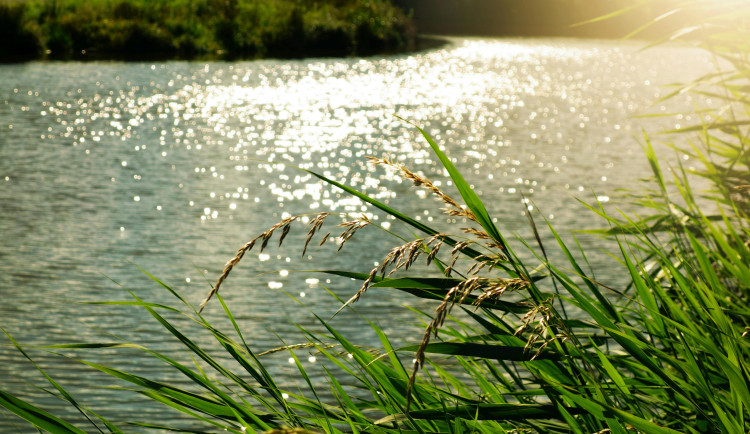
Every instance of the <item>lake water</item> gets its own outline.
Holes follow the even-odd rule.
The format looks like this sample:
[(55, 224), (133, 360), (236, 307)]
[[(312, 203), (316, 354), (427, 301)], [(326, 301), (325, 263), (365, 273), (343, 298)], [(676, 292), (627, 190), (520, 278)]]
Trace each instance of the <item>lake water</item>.
[[(180, 416), (132, 395), (115, 394), (103, 388), (123, 384), (93, 373), (74, 360), (53, 356), (31, 346), (73, 342), (134, 341), (162, 352), (180, 348), (143, 309), (83, 304), (88, 301), (132, 300), (128, 290), (148, 301), (178, 305), (171, 295), (139, 270), (138, 266), (167, 283), (196, 305), (203, 299), (225, 263), (240, 246), (285, 216), (328, 211), (357, 215), (365, 211), (377, 223), (391, 224), (383, 215), (326, 186), (294, 166), (314, 170), (353, 185), (428, 224), (457, 231), (435, 201), (385, 169), (368, 166), (365, 156), (390, 156), (454, 191), (417, 130), (394, 115), (418, 124), (437, 140), (481, 195), (504, 233), (529, 236), (524, 209), (549, 219), (559, 232), (604, 226), (574, 198), (627, 209), (617, 189), (634, 188), (650, 172), (640, 147), (641, 127), (653, 132), (695, 122), (688, 118), (632, 119), (637, 113), (666, 113), (691, 107), (689, 98), (653, 105), (671, 82), (688, 80), (711, 69), (708, 57), (693, 49), (669, 46), (639, 51), (640, 43), (565, 39), (456, 39), (440, 48), (424, 52), (373, 58), (149, 63), (91, 62), (36, 62), (0, 66), (0, 315), (2, 327), (28, 349), (35, 360), (86, 404), (115, 420), (167, 421)], [(333, 243), (300, 256), (306, 228), (296, 225), (283, 247), (248, 254), (221, 288), (253, 348), (259, 351), (302, 341), (294, 322), (315, 329), (314, 311), (327, 319), (338, 307), (323, 285), (345, 299), (358, 289), (358, 283), (301, 270), (337, 267), (367, 273), (397, 242), (372, 227), (359, 231), (337, 256)], [(79, 420), (65, 404), (32, 386), (46, 384), (30, 363), (3, 338), (0, 348), (0, 387), (71, 420)], [(357, 306), (359, 312), (377, 321), (397, 343), (420, 338), (413, 315), (399, 306), (408, 303), (430, 311), (434, 305), (372, 290)], [(85, 352), (87, 360), (104, 360), (117, 367), (151, 377), (182, 381), (179, 376), (135, 350)], [(377, 339), (354, 313), (344, 313), (331, 323), (357, 343), (377, 346)], [(273, 372), (290, 385), (298, 380), (284, 353), (266, 358)], [(0, 409), (0, 432), (30, 432), (29, 425)], [(606, 264), (607, 242), (583, 237), (595, 264)], [(205, 316), (222, 324), (218, 303), (210, 303)], [(616, 283), (621, 276), (598, 274), (598, 279)], [(391, 229), (410, 238), (409, 231), (393, 222)], [(316, 367), (301, 350), (302, 359), (315, 373)], [(521, 192), (533, 202), (522, 205)], [(173, 356), (190, 362), (185, 352)]]

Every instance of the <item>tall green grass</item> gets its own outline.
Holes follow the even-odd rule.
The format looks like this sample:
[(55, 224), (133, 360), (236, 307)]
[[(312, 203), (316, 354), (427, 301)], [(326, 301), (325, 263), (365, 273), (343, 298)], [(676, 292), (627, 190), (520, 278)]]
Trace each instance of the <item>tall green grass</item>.
[[(235, 432), (304, 429), (320, 432), (364, 432), (453, 433), (471, 432), (620, 433), (747, 433), (750, 429), (750, 230), (747, 213), (748, 103), (746, 57), (750, 50), (738, 33), (723, 31), (731, 24), (740, 29), (748, 7), (733, 9), (729, 16), (719, 9), (714, 17), (723, 25), (700, 41), (729, 67), (680, 88), (677, 92), (696, 91), (725, 101), (720, 109), (700, 109), (705, 120), (699, 126), (682, 128), (684, 144), (671, 144), (703, 165), (692, 170), (659, 162), (648, 137), (644, 142), (645, 158), (653, 170), (652, 189), (638, 197), (637, 215), (612, 215), (599, 206), (590, 207), (610, 228), (599, 232), (612, 237), (619, 251), (619, 272), (629, 277), (627, 286), (609, 287), (588, 273), (587, 253), (576, 241), (566, 242), (547, 221), (528, 219), (535, 235), (530, 240), (506, 235), (496, 225), (484, 204), (436, 143), (420, 128), (423, 137), (450, 176), (460, 196), (453, 198), (411, 169), (385, 159), (372, 158), (371, 163), (389, 168), (437, 197), (448, 214), (466, 220), (452, 233), (437, 230), (377, 199), (316, 173), (308, 172), (394, 218), (417, 235), (412, 239), (394, 239), (394, 247), (370, 274), (346, 270), (320, 271), (361, 281), (341, 307), (350, 310), (360, 298), (397, 291), (435, 302), (433, 312), (412, 311), (425, 328), (420, 345), (397, 348), (373, 321), (367, 322), (382, 344), (377, 349), (364, 348), (344, 337), (328, 319), (317, 317), (323, 332), (300, 327), (304, 345), (285, 347), (308, 388), (288, 390), (281, 386), (250, 347), (228, 304), (222, 299), (220, 287), (231, 283), (231, 273), (250, 249), (268, 249), (272, 242), (281, 244), (300, 219), (292, 215), (242, 245), (226, 266), (204, 303), (220, 303), (230, 327), (221, 331), (173, 289), (154, 277), (154, 282), (175, 296), (175, 306), (158, 305), (133, 297), (133, 302), (110, 302), (148, 311), (157, 327), (168, 331), (197, 361), (187, 366), (174, 357), (131, 342), (74, 343), (48, 346), (51, 351), (84, 351), (83, 364), (120, 380), (139, 393), (204, 425), (205, 429)], [(79, 428), (0, 390), (0, 405), (39, 428), (54, 432), (111, 431), (128, 430), (103, 419), (45, 374), (55, 393), (85, 415), (89, 425)], [(84, 359), (87, 350), (122, 348), (139, 350), (185, 376), (190, 386), (167, 384)], [(326, 387), (312, 379), (298, 357), (299, 347), (317, 351), (327, 374)], [(358, 230), (384, 230), (362, 215), (339, 224), (341, 243), (355, 243)], [(318, 242), (336, 217), (324, 212), (310, 219), (303, 251)], [(186, 321), (212, 335), (221, 351), (187, 334)], [(696, 193), (690, 184), (696, 175), (710, 181), (710, 191)], [(414, 272), (414, 261), (424, 261), (435, 268), (433, 273)], [(132, 421), (141, 426), (170, 430), (158, 421)], [(539, 232), (551, 232), (555, 245), (543, 245)], [(722, 52), (715, 40), (732, 47)]]

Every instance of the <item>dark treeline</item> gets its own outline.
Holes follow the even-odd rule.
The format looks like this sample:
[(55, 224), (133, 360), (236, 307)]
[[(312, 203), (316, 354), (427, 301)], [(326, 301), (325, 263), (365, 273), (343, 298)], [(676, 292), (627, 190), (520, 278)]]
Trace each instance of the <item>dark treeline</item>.
[[(669, 9), (669, 1), (652, 1), (635, 7), (635, 0), (438, 0), (398, 0), (395, 2), (406, 10), (411, 10), (420, 33), (463, 35), (520, 36), (559, 36), (609, 38), (620, 38)], [(609, 19), (578, 26), (574, 25), (625, 9), (631, 9)], [(664, 31), (663, 24), (659, 30)]]
[(390, 0), (291, 0), (4, 0), (0, 1), (0, 58), (8, 60), (43, 57), (58, 58), (111, 58), (223, 56), (280, 57), (365, 54), (410, 48), (414, 44), (415, 33), (412, 21), (403, 10), (393, 5)]

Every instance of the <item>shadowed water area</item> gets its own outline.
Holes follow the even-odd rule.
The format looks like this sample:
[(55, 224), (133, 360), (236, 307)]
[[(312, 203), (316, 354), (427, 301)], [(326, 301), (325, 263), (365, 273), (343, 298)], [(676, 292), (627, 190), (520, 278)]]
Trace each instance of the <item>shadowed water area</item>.
[[(79, 302), (132, 300), (129, 291), (150, 302), (177, 305), (176, 299), (137, 268), (145, 269), (197, 306), (236, 249), (283, 217), (327, 211), (367, 217), (411, 240), (411, 231), (297, 168), (309, 169), (355, 187), (434, 227), (457, 232), (459, 227), (440, 211), (441, 205), (385, 168), (368, 165), (366, 156), (388, 156), (422, 173), (455, 197), (459, 196), (416, 129), (393, 114), (422, 126), (439, 143), (478, 192), (505, 235), (520, 234), (532, 242), (524, 211), (531, 211), (540, 224), (545, 217), (562, 233), (604, 225), (574, 198), (615, 208), (628, 208), (617, 189), (638, 187), (637, 180), (651, 174), (638, 142), (641, 126), (651, 133), (694, 123), (689, 117), (632, 119), (638, 113), (686, 112), (689, 98), (650, 105), (668, 92), (662, 85), (691, 79), (712, 69), (708, 58), (698, 50), (666, 46), (639, 52), (640, 44), (568, 39), (452, 39), (450, 44), (436, 50), (387, 57), (230, 62), (78, 63), (37, 62), (0, 66), (0, 284), (2, 326), (24, 346), (77, 342), (134, 341), (160, 351), (181, 348), (146, 311), (135, 307), (103, 306)], [(303, 270), (337, 268), (367, 273), (398, 240), (371, 226), (360, 231), (336, 254), (335, 240), (300, 257), (307, 228), (298, 223), (280, 249), (273, 240), (262, 254), (255, 250), (246, 256), (221, 289), (252, 348), (258, 352), (302, 341), (297, 325), (320, 330), (311, 310), (328, 319), (340, 305), (324, 288), (346, 299), (358, 289), (360, 283)], [(29, 348), (30, 355), (85, 403), (114, 420), (165, 421), (190, 426), (180, 415), (134, 395), (116, 394), (101, 387), (124, 385), (69, 360)], [(428, 311), (436, 304), (373, 289), (356, 306), (358, 312), (377, 321), (397, 344), (421, 339), (412, 313), (399, 307), (405, 303)], [(60, 415), (78, 420), (69, 406), (26, 383), (43, 384), (43, 379), (12, 345), (0, 345), (0, 387)], [(87, 358), (143, 375), (182, 383), (183, 378), (133, 348), (85, 353)], [(378, 346), (378, 339), (355, 312), (344, 312), (331, 323), (357, 344)], [(584, 235), (598, 279), (616, 285), (623, 277), (606, 275), (608, 243)], [(265, 357), (272, 373), (291, 388), (304, 383), (284, 352)], [(32, 432), (25, 423), (0, 409), (0, 432)], [(227, 327), (219, 303), (210, 303), (205, 316)], [(298, 352), (313, 373), (321, 372), (314, 355)], [(334, 214), (321, 234), (341, 232), (333, 225), (343, 220)], [(196, 340), (212, 347), (209, 337), (198, 332)], [(173, 357), (191, 364), (188, 353), (178, 352)], [(168, 315), (190, 331), (190, 323)]]

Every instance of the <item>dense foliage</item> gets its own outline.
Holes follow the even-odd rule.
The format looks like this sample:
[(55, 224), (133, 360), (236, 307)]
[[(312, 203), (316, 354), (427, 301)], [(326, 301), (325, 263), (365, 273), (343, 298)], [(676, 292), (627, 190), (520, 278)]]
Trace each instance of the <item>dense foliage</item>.
[(10, 2), (0, 3), (0, 23), (8, 24), (0, 28), (3, 43), (0, 47), (0, 58), (49, 56), (55, 58), (174, 56), (216, 55), (279, 56), (364, 54), (389, 50), (404, 50), (414, 43), (414, 30), (410, 18), (388, 0), (341, 0), (333, 2), (318, 0), (275, 0), (271, 1), (235, 0), (33, 0)]
[[(138, 300), (128, 302), (146, 310), (196, 357), (196, 366), (185, 366), (171, 357), (132, 343), (91, 343), (50, 346), (55, 349), (137, 348), (184, 374), (194, 387), (164, 384), (108, 366), (87, 362), (88, 366), (128, 382), (144, 395), (212, 427), (237, 432), (297, 427), (326, 432), (410, 432), (743, 433), (750, 431), (750, 230), (747, 215), (750, 111), (748, 47), (741, 31), (750, 12), (747, 2), (685, 2), (702, 19), (666, 36), (675, 40), (685, 35), (717, 55), (717, 72), (677, 88), (674, 92), (698, 92), (723, 102), (720, 106), (699, 109), (701, 124), (681, 129), (686, 144), (670, 144), (703, 165), (692, 171), (680, 166), (666, 168), (656, 157), (648, 137), (643, 147), (654, 174), (649, 187), (636, 195), (639, 216), (611, 216), (598, 207), (592, 207), (612, 229), (599, 231), (614, 238), (619, 250), (620, 272), (629, 276), (629, 284), (612, 289), (591, 277), (584, 250), (567, 244), (551, 227), (528, 218), (535, 232), (550, 230), (557, 245), (543, 245), (540, 236), (508, 242), (477, 195), (429, 135), (421, 133), (456, 185), (460, 201), (435, 186), (429, 179), (387, 159), (373, 158), (372, 163), (388, 167), (436, 196), (449, 214), (464, 222), (452, 233), (438, 231), (366, 195), (319, 174), (310, 173), (396, 219), (419, 234), (413, 239), (401, 239), (369, 275), (341, 269), (327, 273), (358, 279), (363, 283), (344, 306), (375, 295), (367, 290), (400, 291), (436, 301), (433, 313), (414, 312), (426, 327), (421, 345), (394, 349), (385, 333), (373, 324), (383, 348), (365, 349), (348, 340), (323, 319), (324, 334), (305, 331), (306, 344), (286, 347), (310, 390), (283, 390), (246, 343), (241, 330), (221, 296), (220, 285), (231, 284), (231, 273), (250, 249), (266, 249), (272, 239), (282, 242), (298, 218), (288, 217), (247, 242), (227, 264), (206, 302), (220, 303), (232, 327), (231, 333), (218, 330), (179, 294), (155, 279), (181, 302), (179, 309)], [(0, 404), (40, 428), (58, 432), (82, 432), (78, 428), (0, 390)], [(331, 400), (323, 401), (296, 354), (302, 348), (313, 349), (327, 362)], [(208, 331), (239, 368), (232, 370), (179, 329), (178, 314)], [(340, 242), (356, 242), (356, 230), (380, 230), (367, 217), (355, 216), (341, 224)], [(120, 431), (77, 401), (50, 378), (59, 395), (86, 414), (100, 430)], [(308, 243), (315, 241), (333, 215), (321, 212), (308, 222)], [(410, 265), (420, 258), (436, 267), (433, 275), (415, 274)], [(710, 181), (710, 192), (697, 195), (690, 185), (695, 175)], [(514, 245), (530, 251), (535, 259), (522, 261)], [(450, 356), (454, 364), (435, 363), (432, 355)], [(563, 263), (549, 260), (552, 248), (562, 252)], [(413, 365), (405, 366), (399, 354), (411, 359), (415, 353)]]

